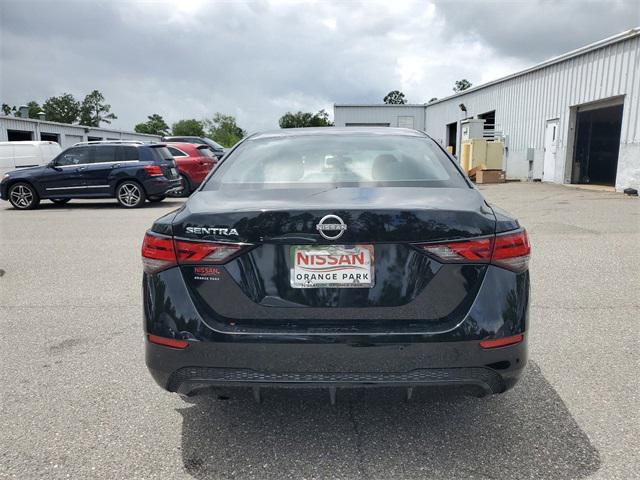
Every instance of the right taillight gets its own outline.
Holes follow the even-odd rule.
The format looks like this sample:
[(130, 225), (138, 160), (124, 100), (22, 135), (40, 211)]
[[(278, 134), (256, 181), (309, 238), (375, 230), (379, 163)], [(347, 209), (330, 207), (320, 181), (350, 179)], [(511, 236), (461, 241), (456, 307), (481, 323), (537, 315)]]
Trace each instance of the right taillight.
[(252, 245), (231, 243), (202, 242), (174, 239), (170, 237), (147, 232), (144, 238), (142, 248), (142, 256), (143, 268), (146, 273), (155, 273), (180, 264), (223, 264), (230, 260), (242, 251), (252, 247)]
[(420, 244), (416, 246), (441, 261), (447, 263), (489, 263), (515, 271), (523, 271), (527, 269), (530, 252), (530, 246), (526, 230), (521, 230), (484, 238), (448, 242)]
[(523, 271), (527, 269), (531, 248), (525, 228), (515, 232), (499, 235), (495, 237), (491, 263), (515, 271)]
[(151, 176), (162, 176), (163, 172), (160, 166), (156, 165), (146, 165), (143, 167), (146, 173)]

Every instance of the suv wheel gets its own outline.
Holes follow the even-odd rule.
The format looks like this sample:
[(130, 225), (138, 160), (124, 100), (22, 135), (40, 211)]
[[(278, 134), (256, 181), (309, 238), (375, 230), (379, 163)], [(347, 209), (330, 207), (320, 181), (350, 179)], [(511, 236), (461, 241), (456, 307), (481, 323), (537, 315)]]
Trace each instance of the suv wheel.
[(125, 181), (118, 186), (116, 192), (116, 198), (120, 205), (126, 208), (136, 208), (141, 206), (144, 204), (146, 197), (144, 190), (138, 183), (131, 181)]
[(37, 207), (40, 201), (39, 197), (33, 186), (27, 183), (16, 183), (9, 188), (8, 195), (10, 203), (17, 209), (33, 209)]

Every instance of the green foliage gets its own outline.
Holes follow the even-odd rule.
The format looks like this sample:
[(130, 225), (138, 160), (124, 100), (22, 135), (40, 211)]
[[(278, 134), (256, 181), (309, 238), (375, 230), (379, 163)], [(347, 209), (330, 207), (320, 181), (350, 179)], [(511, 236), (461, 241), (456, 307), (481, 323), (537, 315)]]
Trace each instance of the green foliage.
[(217, 112), (212, 119), (206, 119), (202, 122), (206, 130), (206, 136), (225, 147), (230, 147), (242, 139), (247, 133), (237, 125), (235, 117), (231, 115), (227, 115)]
[(1, 110), (3, 115), (10, 115), (16, 112), (16, 110), (17, 110), (15, 106), (11, 106), (5, 103), (2, 103)]
[(384, 97), (383, 102), (386, 104), (406, 104), (407, 102), (404, 93), (398, 90), (391, 91)]
[(298, 111), (297, 113), (288, 112), (279, 119), (279, 126), (282, 128), (293, 128), (316, 127), (322, 127), (333, 126), (333, 122), (330, 121), (328, 113), (323, 109), (315, 113)]
[(90, 94), (86, 95), (80, 107), (80, 124), (95, 127), (99, 127), (102, 122), (110, 124), (112, 119), (113, 120), (118, 118), (115, 114), (110, 112), (111, 106), (104, 103), (105, 99), (102, 93), (97, 90), (93, 90)]
[(38, 113), (43, 110), (42, 109), (38, 103), (38, 102), (34, 101), (30, 101), (27, 105), (28, 109), (28, 117), (31, 118), (38, 118)]
[(472, 85), (469, 81), (465, 79), (461, 79), (461, 80), (456, 81), (453, 88), (453, 91), (457, 93), (468, 89), (472, 87)]
[(65, 93), (57, 97), (51, 97), (44, 102), (41, 109), (45, 112), (45, 120), (70, 124), (77, 122), (80, 114), (80, 102), (76, 100), (70, 93)]
[(172, 135), (177, 136), (194, 136), (203, 137), (205, 136), (204, 127), (202, 122), (194, 119), (183, 119), (173, 124), (172, 129)]
[(169, 127), (164, 120), (163, 117), (158, 114), (153, 114), (148, 116), (148, 121), (146, 122), (140, 123), (135, 126), (135, 131), (138, 133), (158, 135), (164, 136), (169, 134)]

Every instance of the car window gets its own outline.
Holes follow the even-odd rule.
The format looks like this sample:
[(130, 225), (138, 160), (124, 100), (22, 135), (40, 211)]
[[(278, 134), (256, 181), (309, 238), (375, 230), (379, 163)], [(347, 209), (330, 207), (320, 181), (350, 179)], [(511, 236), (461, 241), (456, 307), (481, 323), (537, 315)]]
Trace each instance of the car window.
[(215, 158), (215, 154), (213, 152), (208, 146), (203, 145), (197, 147), (198, 153), (199, 155), (209, 157)]
[(213, 188), (226, 185), (243, 188), (272, 188), (294, 186), (298, 187), (328, 185), (415, 186), (454, 187), (467, 187), (466, 182), (449, 157), (428, 137), (389, 135), (360, 134), (356, 135), (301, 135), (250, 140), (244, 142), (222, 163), (216, 175), (212, 176), (209, 182)]
[(152, 147), (151, 149), (154, 159), (159, 160), (173, 160), (173, 157), (171, 153), (167, 147), (163, 146), (161, 147)]
[(123, 146), (122, 149), (123, 160), (126, 161), (134, 161), (139, 160), (139, 155), (138, 148), (130, 146)]
[(174, 158), (175, 157), (183, 157), (188, 156), (186, 153), (174, 147), (168, 146), (167, 148)]
[(117, 154), (118, 152), (119, 146), (111, 145), (103, 145), (99, 146), (94, 146), (94, 156), (93, 163), (114, 162), (118, 160)]
[(74, 147), (67, 150), (60, 155), (57, 159), (55, 163), (59, 166), (77, 165), (82, 164), (86, 164), (90, 162), (90, 157), (91, 147)]

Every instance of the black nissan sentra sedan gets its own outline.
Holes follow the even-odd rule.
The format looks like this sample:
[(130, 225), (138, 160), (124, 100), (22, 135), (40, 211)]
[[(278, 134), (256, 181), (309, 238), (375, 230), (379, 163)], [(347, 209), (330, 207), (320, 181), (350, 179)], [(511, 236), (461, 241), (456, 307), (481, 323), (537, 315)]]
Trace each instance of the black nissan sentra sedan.
[(153, 377), (164, 389), (186, 395), (211, 386), (251, 386), (257, 399), (265, 386), (326, 387), (333, 402), (337, 388), (360, 386), (396, 386), (405, 388), (409, 398), (415, 386), (461, 385), (478, 395), (504, 392), (515, 384), (526, 363), (529, 289), (528, 259), (531, 252), (526, 232), (512, 216), (488, 203), (437, 142), (421, 132), (403, 129), (353, 128), (290, 129), (252, 135), (238, 144), (181, 208), (158, 219), (146, 234), (142, 245), (146, 362)]

